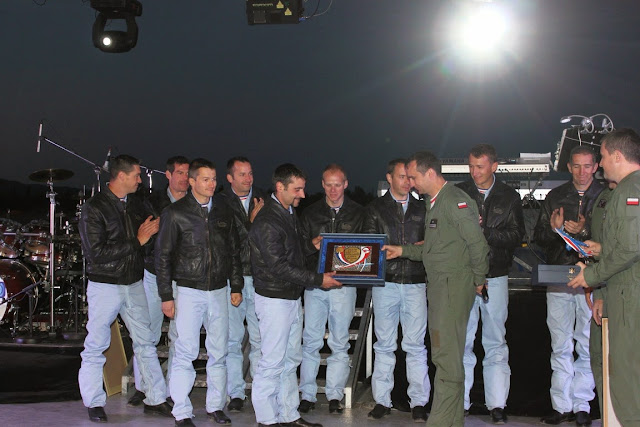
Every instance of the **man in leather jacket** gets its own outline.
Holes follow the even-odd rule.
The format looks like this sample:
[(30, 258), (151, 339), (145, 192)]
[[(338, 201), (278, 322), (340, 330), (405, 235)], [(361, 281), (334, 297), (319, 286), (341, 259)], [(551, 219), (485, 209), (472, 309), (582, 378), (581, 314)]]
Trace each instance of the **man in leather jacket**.
[[(348, 352), (349, 348), (349, 328), (354, 315), (357, 292), (356, 287), (342, 287), (328, 292), (322, 289), (306, 289), (304, 293), (304, 324), (300, 383), (301, 401), (299, 409), (300, 413), (306, 413), (315, 407), (317, 388), (316, 379), (320, 364), (320, 351), (325, 344), (324, 337), (328, 324), (329, 336), (327, 342), (332, 354), (327, 359), (325, 395), (329, 401), (329, 413), (343, 413), (341, 401), (344, 396), (344, 390), (350, 369)], [(346, 172), (340, 165), (330, 164), (322, 172), (322, 186), (326, 194), (322, 199), (306, 207), (301, 218), (303, 241), (308, 267), (312, 270), (316, 270), (318, 261), (321, 233), (361, 233), (364, 208), (344, 195), (344, 191), (348, 186)]]
[[(373, 418), (380, 418), (390, 413), (396, 350), (397, 346), (398, 324), (402, 324), (402, 348), (406, 353), (407, 378), (409, 382), (408, 392), (413, 420), (419, 422), (427, 420), (426, 404), (428, 403), (431, 389), (428, 371), (425, 339), (427, 324), (427, 309), (425, 271), (422, 262), (401, 258), (386, 261), (386, 272), (385, 285), (381, 287), (374, 287), (372, 291), (373, 307), (375, 317), (374, 328), (376, 334), (374, 371), (371, 382), (373, 395), (376, 405), (368, 415)], [(424, 240), (424, 225), (426, 208), (424, 202), (416, 199), (410, 194), (411, 186), (406, 171), (406, 159), (396, 159), (388, 162), (386, 178), (391, 188), (384, 195), (370, 202), (362, 232), (386, 234), (390, 245), (405, 245), (418, 243)]]
[[(164, 208), (182, 198), (188, 190), (188, 172), (189, 162), (184, 156), (174, 156), (167, 160), (165, 174), (168, 180), (168, 187), (153, 192), (145, 199), (146, 207), (155, 218), (159, 218)], [(154, 252), (155, 236), (153, 236), (145, 247), (145, 262), (143, 282), (149, 308), (151, 328), (155, 338), (155, 346), (159, 343), (162, 333), (162, 326), (164, 319), (161, 304), (162, 302), (159, 295), (156, 280), (154, 262)], [(145, 398), (143, 391), (142, 379), (137, 363), (134, 357), (133, 368), (136, 391), (128, 401), (129, 406), (139, 406)], [(166, 377), (167, 391), (171, 373), (171, 365), (174, 353), (174, 344), (177, 337), (175, 329), (175, 322), (170, 321), (168, 334), (169, 344), (169, 354), (167, 364), (168, 368)]]
[[(552, 373), (550, 394), (553, 408), (553, 412), (541, 420), (548, 424), (558, 424), (575, 418), (578, 425), (587, 425), (591, 423), (589, 401), (594, 398), (594, 381), (590, 365), (589, 344), (590, 322), (591, 313), (582, 289), (571, 289), (564, 286), (550, 286), (547, 290), (547, 323), (551, 336), (551, 361)], [(591, 218), (594, 202), (604, 187), (592, 178), (598, 167), (594, 151), (586, 146), (577, 146), (571, 151), (570, 160), (567, 166), (572, 175), (572, 180), (550, 191), (542, 204), (534, 235), (535, 242), (544, 249), (547, 264), (574, 264), (579, 260), (577, 252), (566, 250), (564, 240), (553, 230), (562, 228), (572, 236), (583, 241), (590, 238)], [(575, 348), (578, 358), (574, 358), (574, 340)]]
[[(189, 396), (195, 380), (194, 360), (198, 357), (200, 346), (200, 330), (203, 325), (206, 331), (205, 346), (207, 350), (207, 385), (206, 408), (208, 415), (221, 425), (232, 422), (223, 411), (226, 401), (226, 361), (228, 329), (227, 282), (231, 288), (231, 299), (234, 306), (240, 303), (243, 283), (239, 241), (233, 215), (226, 205), (214, 202), (212, 198), (216, 185), (216, 170), (212, 163), (204, 159), (194, 159), (189, 166), (189, 183), (192, 190), (183, 198), (165, 209), (161, 216), (160, 229), (155, 246), (156, 257), (155, 261), (158, 289), (162, 301), (162, 311), (170, 318), (175, 318), (177, 337), (170, 381), (171, 396), (174, 402), (173, 413), (177, 425), (192, 425), (193, 408)], [(172, 279), (176, 282), (175, 303), (172, 287)]]
[(248, 233), (252, 223), (260, 209), (264, 206), (264, 193), (259, 189), (253, 186), (254, 178), (251, 164), (247, 157), (232, 157), (227, 163), (227, 180), (231, 186), (215, 195), (215, 200), (227, 205), (233, 213), (239, 237), (244, 284), (242, 291), (242, 301), (238, 306), (234, 306), (229, 300), (228, 308), (229, 312), (229, 331), (228, 352), (226, 360), (227, 366), (227, 393), (230, 398), (228, 410), (232, 412), (241, 411), (244, 404), (246, 383), (244, 379), (242, 343), (245, 335), (245, 328), (244, 323), (246, 318), (249, 341), (251, 347), (249, 355), (251, 376), (254, 377), (260, 354), (260, 337), (255, 309), (253, 279), (251, 274), (250, 251), (248, 237)]
[(252, 386), (252, 402), (259, 426), (278, 424), (282, 426), (322, 426), (302, 419), (297, 409), (299, 405), (298, 383), (296, 371), (301, 359), (302, 318), (301, 293), (304, 288), (319, 287), (326, 289), (342, 286), (333, 277), (335, 273), (315, 273), (306, 269), (299, 224), (294, 209), (305, 196), (306, 175), (293, 164), (282, 164), (275, 169), (272, 180), (275, 191), (265, 202), (264, 206), (257, 215), (249, 232), (251, 260), (255, 291), (255, 308), (259, 323), (261, 342), (261, 355)]
[(464, 359), (465, 375), (465, 388), (464, 407), (467, 412), (471, 406), (470, 391), (474, 382), (474, 370), (477, 360), (473, 350), (479, 320), (482, 316), (482, 342), (484, 350), (483, 371), (486, 406), (489, 410), (493, 424), (502, 424), (508, 420), (504, 412), (510, 388), (509, 350), (506, 341), (506, 330), (505, 325), (508, 314), (508, 273), (512, 263), (514, 250), (521, 243), (525, 230), (521, 199), (515, 190), (497, 179), (495, 175), (498, 166), (497, 155), (494, 147), (487, 144), (479, 144), (471, 148), (469, 155), (469, 167), (471, 179), (456, 185), (476, 201), (480, 215), (480, 224), (489, 245), (489, 272), (487, 276), (487, 289), (488, 301), (484, 301), (481, 296), (476, 296), (467, 327)]
[(128, 329), (133, 343), (134, 355), (141, 369), (144, 385), (144, 412), (170, 416), (171, 408), (166, 402), (166, 387), (155, 348), (155, 340), (150, 328), (149, 312), (143, 284), (143, 247), (158, 230), (158, 221), (145, 213), (142, 202), (133, 195), (141, 182), (139, 160), (127, 155), (121, 155), (112, 159), (110, 167), (110, 181), (104, 189), (84, 205), (79, 225), (83, 249), (87, 262), (88, 285), (87, 294), (89, 318), (81, 365), (78, 377), (81, 394), (91, 421), (106, 422), (107, 418), (104, 409), (106, 394), (103, 388), (103, 367), (106, 359), (103, 353), (110, 345), (111, 332), (110, 327), (120, 313)]

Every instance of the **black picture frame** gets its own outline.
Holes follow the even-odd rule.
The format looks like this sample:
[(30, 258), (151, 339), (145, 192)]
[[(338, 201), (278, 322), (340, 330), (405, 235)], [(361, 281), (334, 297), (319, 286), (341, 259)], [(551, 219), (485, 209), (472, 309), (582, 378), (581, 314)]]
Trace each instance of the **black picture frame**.
[(387, 242), (386, 234), (327, 233), (321, 233), (322, 238), (317, 273), (324, 273), (332, 271), (336, 272), (335, 279), (345, 285), (364, 287), (379, 286), (385, 286), (386, 252), (381, 249)]

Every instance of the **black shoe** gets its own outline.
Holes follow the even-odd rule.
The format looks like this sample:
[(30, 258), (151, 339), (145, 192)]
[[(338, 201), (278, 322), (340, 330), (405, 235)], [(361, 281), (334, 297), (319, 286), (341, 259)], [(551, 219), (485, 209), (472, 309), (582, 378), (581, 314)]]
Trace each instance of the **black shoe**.
[(209, 417), (214, 419), (214, 421), (218, 424), (231, 424), (231, 419), (221, 410), (217, 410), (219, 411), (209, 412), (207, 413)]
[(469, 411), (470, 410), (466, 409), (464, 411), (464, 417), (468, 417), (469, 415)]
[(302, 400), (299, 405), (298, 410), (301, 413), (307, 413), (311, 410), (315, 409), (315, 402), (311, 402), (306, 400)]
[(412, 408), (412, 418), (414, 422), (418, 423), (422, 422), (426, 422), (428, 417), (427, 414), (426, 406), (416, 406)]
[(307, 421), (302, 418), (300, 418), (292, 422), (284, 423), (280, 423), (280, 426), (287, 427), (323, 427), (322, 424), (318, 423), (312, 423)]
[(551, 414), (540, 419), (543, 424), (556, 425), (567, 421), (571, 421), (575, 420), (575, 416), (573, 412), (569, 412), (561, 413), (555, 410)]
[(166, 402), (156, 405), (144, 405), (144, 414), (158, 415), (168, 417), (173, 417), (172, 412), (172, 407)]
[(95, 422), (107, 422), (107, 417), (103, 407), (95, 407), (91, 408), (88, 408), (88, 413), (90, 421)]
[(227, 409), (231, 412), (241, 412), (243, 409), (244, 402), (242, 399), (238, 398), (232, 398), (229, 403), (228, 402)]
[(590, 414), (584, 411), (580, 411), (576, 413), (575, 414), (575, 419), (577, 426), (587, 426), (591, 425), (592, 421)]
[(344, 409), (342, 405), (341, 404), (340, 400), (334, 399), (329, 401), (329, 413), (333, 414), (334, 413), (342, 414)]
[(368, 417), (376, 419), (380, 419), (384, 417), (385, 416), (390, 414), (391, 409), (380, 404), (376, 404), (373, 410), (368, 413)]
[(143, 392), (136, 390), (134, 394), (130, 397), (127, 403), (128, 406), (136, 407), (142, 404), (144, 399), (146, 398), (146, 396)]
[(188, 418), (180, 420), (175, 420), (175, 426), (180, 426), (185, 427), (183, 426), (191, 427), (195, 427), (195, 425), (191, 419), (192, 418)]
[(495, 408), (490, 411), (490, 414), (492, 423), (497, 424), (499, 425), (504, 424), (507, 422), (507, 417), (505, 413), (503, 408)]

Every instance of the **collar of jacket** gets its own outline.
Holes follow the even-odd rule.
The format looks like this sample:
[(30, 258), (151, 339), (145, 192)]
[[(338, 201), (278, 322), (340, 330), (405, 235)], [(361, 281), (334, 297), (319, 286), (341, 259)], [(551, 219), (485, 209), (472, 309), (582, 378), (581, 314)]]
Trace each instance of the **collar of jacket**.
[(284, 208), (282, 204), (278, 201), (273, 198), (274, 197), (269, 196), (268, 198), (265, 198), (265, 208), (269, 208), (271, 210), (275, 213), (285, 218), (292, 218), (295, 214), (295, 208), (291, 207), (293, 212), (292, 214), (288, 209)]
[[(109, 201), (115, 205), (118, 209), (122, 209), (122, 200), (112, 192), (108, 185), (106, 185), (104, 190), (100, 192), (105, 195)], [(128, 205), (130, 201), (130, 197), (134, 194), (132, 193), (133, 194), (128, 194), (126, 197), (125, 206), (129, 206)]]
[[(202, 206), (192, 193), (190, 188), (184, 198), (186, 203), (192, 211), (201, 214), (202, 212)], [(211, 201), (211, 209), (208, 214), (210, 214), (214, 211), (215, 203), (212, 196)]]

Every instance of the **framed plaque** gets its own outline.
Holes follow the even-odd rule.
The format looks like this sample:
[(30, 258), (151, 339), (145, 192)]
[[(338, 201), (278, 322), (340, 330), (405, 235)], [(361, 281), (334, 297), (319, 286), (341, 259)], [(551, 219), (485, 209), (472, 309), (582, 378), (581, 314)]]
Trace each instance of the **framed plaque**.
[(361, 234), (339, 233), (321, 233), (322, 239), (317, 273), (336, 271), (335, 279), (345, 285), (350, 285), (366, 287), (375, 286), (383, 286), (385, 282), (385, 269), (386, 253), (380, 249), (387, 243), (387, 236), (383, 234)]

